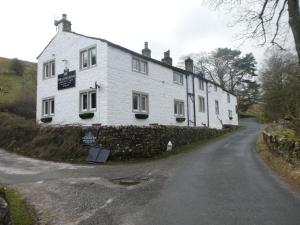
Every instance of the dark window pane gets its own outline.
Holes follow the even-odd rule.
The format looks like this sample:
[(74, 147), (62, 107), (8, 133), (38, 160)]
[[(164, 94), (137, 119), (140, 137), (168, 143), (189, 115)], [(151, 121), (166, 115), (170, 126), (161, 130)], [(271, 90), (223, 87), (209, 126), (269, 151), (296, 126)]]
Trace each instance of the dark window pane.
[(138, 104), (139, 106), (138, 102), (139, 96), (137, 94), (133, 94), (133, 110), (138, 110), (139, 109)]
[(94, 92), (92, 93), (91, 94), (91, 108), (95, 109), (96, 107), (96, 93)]
[(54, 106), (55, 108), (54, 104), (54, 100), (50, 100), (51, 104), (51, 114), (54, 114), (55, 110), (55, 109)]
[(91, 65), (96, 65), (96, 48), (92, 48), (91, 50), (90, 48), (90, 55)]
[(83, 94), (82, 95), (82, 110), (87, 110), (87, 94), (85, 93)]

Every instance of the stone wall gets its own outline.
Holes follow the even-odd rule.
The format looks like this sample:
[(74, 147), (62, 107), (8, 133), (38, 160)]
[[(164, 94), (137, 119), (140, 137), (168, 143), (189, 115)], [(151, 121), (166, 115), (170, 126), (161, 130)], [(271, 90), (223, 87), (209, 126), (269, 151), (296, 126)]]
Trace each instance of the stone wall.
[(281, 137), (272, 135), (272, 131), (273, 131), (279, 128), (273, 125), (270, 128), (270, 126), (266, 128), (263, 132), (263, 137), (264, 141), (268, 146), (271, 150), (279, 154), (284, 158), (290, 162), (300, 161), (300, 143), (285, 137)]
[(0, 225), (12, 225), (12, 223), (10, 215), (9, 206), (5, 198), (5, 193), (0, 186)]
[(122, 126), (116, 127), (108, 126), (100, 127), (98, 134), (98, 143), (104, 147), (111, 150), (111, 159), (118, 159), (143, 158), (148, 158), (166, 151), (168, 142), (171, 141), (174, 148), (184, 145), (211, 138), (216, 137), (231, 131), (238, 127), (234, 126), (222, 130), (197, 127), (193, 128), (173, 126), (166, 126), (158, 125), (156, 126)]

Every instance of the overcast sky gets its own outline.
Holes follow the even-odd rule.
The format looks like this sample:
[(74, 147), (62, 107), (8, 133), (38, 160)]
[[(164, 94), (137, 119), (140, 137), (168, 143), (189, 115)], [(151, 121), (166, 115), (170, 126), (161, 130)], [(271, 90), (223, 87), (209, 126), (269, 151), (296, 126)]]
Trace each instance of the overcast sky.
[(110, 0), (106, 1), (98, 0), (73, 1), (61, 0), (42, 1), (32, 0), (8, 0), (1, 3), (0, 25), (1, 29), (0, 56), (11, 58), (15, 57), (26, 60), (36, 62), (36, 58), (55, 34), (54, 18), (60, 19), (62, 13), (66, 13), (72, 24), (72, 30), (89, 36), (100, 37), (135, 51), (140, 52), (143, 47), (144, 41), (148, 41), (152, 53), (152, 57), (160, 60), (163, 56), (163, 52), (170, 49), (175, 66), (180, 56), (201, 51), (210, 51), (219, 47), (239, 48), (243, 53), (253, 52), (259, 62), (263, 57), (263, 49), (257, 47), (256, 42), (250, 42), (240, 47), (240, 42), (234, 40), (234, 36), (240, 29), (227, 27), (231, 19), (229, 15), (222, 12), (212, 10), (200, 0), (153, 0), (149, 1), (143, 0)]

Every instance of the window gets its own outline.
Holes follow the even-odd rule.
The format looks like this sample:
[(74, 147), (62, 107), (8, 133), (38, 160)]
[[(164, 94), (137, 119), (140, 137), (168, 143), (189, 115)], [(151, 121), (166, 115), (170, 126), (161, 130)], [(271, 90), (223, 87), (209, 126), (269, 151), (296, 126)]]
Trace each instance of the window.
[(43, 78), (46, 79), (50, 78), (55, 76), (55, 61), (53, 60), (50, 61), (43, 64)]
[(144, 74), (148, 74), (148, 65), (146, 61), (140, 59), (134, 58), (132, 58), (132, 70), (135, 72), (139, 72)]
[(96, 65), (97, 63), (97, 58), (96, 47), (92, 47), (92, 48), (85, 49), (81, 51), (80, 52), (80, 69), (84, 69), (92, 67)]
[(90, 90), (92, 91), (85, 91), (80, 93), (80, 112), (82, 112), (95, 111), (97, 107), (97, 103), (96, 92), (95, 90)]
[(184, 102), (179, 100), (175, 100), (174, 103), (174, 113), (176, 117), (184, 117)]
[(201, 79), (199, 79), (199, 88), (200, 90), (204, 90), (204, 81)]
[(183, 85), (183, 75), (175, 72), (173, 74), (173, 83)]
[(229, 118), (232, 118), (232, 110), (228, 110), (228, 114)]
[(214, 90), (217, 92), (218, 87), (217, 87), (216, 83), (214, 86)]
[(219, 103), (216, 99), (215, 101), (215, 112), (218, 116), (219, 114)]
[(44, 99), (42, 102), (42, 116), (45, 117), (49, 116), (53, 116), (55, 112), (55, 109), (54, 98), (47, 98), (49, 99)]
[(230, 95), (231, 94), (227, 93), (227, 102), (230, 103)]
[(204, 97), (199, 96), (199, 112), (205, 112), (205, 101)]
[(149, 100), (148, 99), (148, 94), (144, 93), (137, 92), (133, 92), (133, 95), (132, 108), (134, 112), (144, 113), (148, 113), (149, 110), (148, 109)]

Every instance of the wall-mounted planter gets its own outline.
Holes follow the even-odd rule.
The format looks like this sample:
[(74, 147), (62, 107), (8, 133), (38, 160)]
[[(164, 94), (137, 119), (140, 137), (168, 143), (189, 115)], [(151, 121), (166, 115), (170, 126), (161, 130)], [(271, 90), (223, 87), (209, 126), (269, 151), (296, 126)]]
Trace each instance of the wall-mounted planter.
[(234, 117), (229, 117), (230, 120), (234, 119), (232, 118)]
[(89, 119), (94, 117), (94, 113), (82, 113), (78, 115), (80, 116), (79, 117), (82, 119)]
[(147, 114), (135, 114), (135, 118), (140, 119), (146, 119), (150, 116)]
[(52, 121), (52, 117), (43, 117), (45, 118), (41, 118), (41, 121), (44, 123), (50, 123)]
[(187, 119), (185, 118), (181, 117), (177, 117), (176, 120), (178, 122), (183, 122)]

